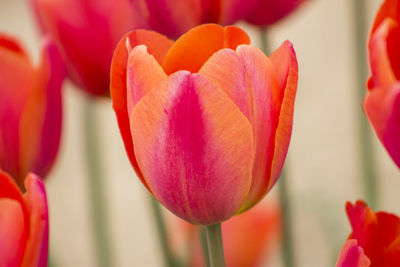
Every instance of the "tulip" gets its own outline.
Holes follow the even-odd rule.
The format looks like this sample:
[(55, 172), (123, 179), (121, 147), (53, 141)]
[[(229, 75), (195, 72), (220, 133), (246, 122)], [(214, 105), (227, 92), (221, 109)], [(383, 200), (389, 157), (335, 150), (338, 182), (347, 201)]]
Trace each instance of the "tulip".
[(0, 263), (0, 267), (43, 267), (47, 266), (48, 248), (48, 211), (45, 188), (41, 180), (35, 174), (29, 173), (25, 181), (27, 191), (24, 195), (8, 174), (0, 170)]
[(387, 267), (400, 266), (400, 218), (392, 214), (384, 212), (378, 212), (374, 213), (363, 201), (357, 201), (354, 205), (350, 203), (346, 204), (347, 213), (353, 230), (343, 248), (339, 256), (336, 267)]
[(290, 14), (306, 0), (257, 0), (256, 4), (252, 8), (250, 12), (245, 18), (246, 21), (252, 24), (259, 26), (268, 26), (273, 24)]
[(45, 178), (54, 162), (60, 142), (62, 111), (61, 86), (64, 76), (64, 69), (60, 54), (53, 44), (49, 40), (45, 41), (43, 46), (40, 65), (36, 67), (32, 65), (27, 55), (18, 43), (10, 37), (0, 34), (0, 144), (0, 168), (9, 173), (16, 179), (19, 185), (23, 188), (23, 180), (28, 172), (32, 171)]
[[(281, 233), (280, 227), (281, 223), (280, 211), (277, 203), (268, 199), (268, 201), (263, 201), (258, 205), (244, 214), (239, 215), (227, 221), (222, 224), (222, 233), (224, 245), (224, 253), (226, 257), (228, 267), (245, 267), (266, 266), (261, 265), (272, 253), (278, 246)], [(187, 263), (185, 266), (199, 267), (205, 265), (199, 237), (199, 227), (187, 223), (179, 219), (171, 219), (169, 230), (171, 240), (177, 256), (186, 250), (190, 258), (186, 259)], [(182, 248), (178, 247), (179, 242), (186, 245)]]
[(193, 224), (209, 225), (223, 221), (254, 206), (273, 186), (278, 178), (286, 156), (291, 134), (294, 102), (297, 85), (297, 60), (291, 44), (287, 40), (268, 58), (258, 48), (248, 45), (250, 41), (245, 32), (234, 26), (223, 27), (213, 24), (205, 24), (192, 29), (174, 42), (157, 33), (143, 30), (129, 33), (122, 38), (115, 51), (111, 69), (111, 98), (127, 153), (136, 172), (147, 189), (165, 206), (176, 215)]
[(364, 109), (368, 118), (378, 137), (396, 164), (400, 169), (400, 51), (400, 0), (386, 0), (382, 5), (375, 19), (369, 39), (369, 57), (371, 72), (372, 73), (367, 85), (368, 89), (364, 102)]

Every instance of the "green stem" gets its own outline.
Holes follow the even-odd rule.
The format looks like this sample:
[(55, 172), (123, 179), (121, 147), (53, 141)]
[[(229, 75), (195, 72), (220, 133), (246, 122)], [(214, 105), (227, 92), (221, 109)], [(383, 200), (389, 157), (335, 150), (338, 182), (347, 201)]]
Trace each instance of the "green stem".
[(106, 208), (106, 203), (104, 195), (103, 172), (101, 168), (100, 156), (98, 134), (99, 130), (97, 126), (95, 112), (95, 101), (89, 98), (85, 106), (84, 117), (84, 123), (83, 127), (85, 134), (85, 146), (86, 152), (89, 187), (89, 197), (91, 207), (92, 223), (93, 224), (92, 228), (94, 232), (95, 250), (97, 258), (97, 266), (107, 267), (114, 266), (113, 263), (111, 251), (111, 245), (108, 230)]
[(282, 171), (278, 182), (280, 203), (282, 211), (282, 253), (284, 264), (284, 266), (289, 267), (295, 267), (294, 254), (293, 237), (292, 233), (291, 220), (291, 214), (290, 203), (288, 195), (286, 171), (285, 167)]
[(202, 248), (204, 262), (206, 267), (210, 267), (211, 265), (210, 261), (210, 257), (208, 249), (207, 238), (206, 231), (204, 227), (200, 227), (199, 230), (200, 240)]
[(212, 225), (204, 226), (206, 234), (207, 240), (209, 258), (211, 267), (225, 267), (225, 262), (223, 246), (222, 235), (221, 227), (221, 223), (219, 223)]
[(157, 230), (161, 248), (162, 253), (166, 266), (171, 267), (179, 266), (172, 255), (169, 245), (165, 223), (160, 205), (158, 201), (152, 196), (150, 194), (149, 198)]
[(354, 53), (356, 61), (356, 65), (357, 95), (358, 121), (357, 119), (358, 125), (359, 142), (360, 149), (359, 149), (361, 165), (361, 172), (367, 203), (368, 201), (369, 206), (375, 209), (378, 203), (378, 184), (377, 182), (374, 155), (371, 139), (371, 129), (366, 119), (361, 107), (366, 90), (365, 83), (368, 74), (367, 70), (366, 49), (367, 38), (366, 21), (366, 0), (353, 0), (354, 35)]
[[(285, 167), (282, 171), (278, 182), (280, 203), (282, 211), (282, 236), (283, 234), (282, 243), (282, 254), (284, 265), (286, 267), (295, 267), (294, 254), (294, 249), (292, 233), (291, 220), (290, 200), (289, 200), (287, 184), (285, 172)], [(270, 52), (266, 27), (260, 29), (260, 37), (261, 49), (267, 56)]]

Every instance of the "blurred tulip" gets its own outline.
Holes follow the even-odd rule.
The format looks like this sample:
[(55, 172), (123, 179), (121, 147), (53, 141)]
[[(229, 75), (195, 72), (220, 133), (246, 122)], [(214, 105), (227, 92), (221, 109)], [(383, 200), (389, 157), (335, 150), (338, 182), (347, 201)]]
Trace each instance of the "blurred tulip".
[(306, 0), (257, 0), (257, 3), (253, 7), (246, 17), (245, 20), (250, 23), (259, 26), (268, 26), (273, 24), (287, 16), (302, 4)]
[(41, 180), (35, 175), (30, 173), (25, 180), (25, 185), (27, 192), (23, 195), (10, 176), (6, 173), (0, 170), (0, 267), (43, 267), (47, 266), (48, 250), (48, 211), (45, 188)]
[(111, 96), (121, 132), (129, 158), (139, 177), (150, 192), (165, 206), (175, 214), (191, 223), (207, 225), (223, 221), (238, 213), (245, 211), (259, 202), (277, 181), (286, 156), (291, 134), (294, 102), (297, 85), (297, 60), (291, 44), (287, 41), (268, 58), (258, 49), (249, 45), (250, 40), (246, 33), (234, 26), (224, 28), (214, 24), (205, 24), (192, 29), (174, 43), (163, 36), (151, 31), (138, 31), (127, 34), (119, 43), (114, 54), (111, 70)]
[(382, 5), (377, 15), (370, 35), (369, 44), (369, 55), (371, 71), (372, 75), (368, 82), (368, 91), (364, 103), (365, 112), (377, 135), (399, 168), (400, 166), (400, 48), (400, 0), (386, 0)]
[[(226, 266), (231, 267), (248, 267), (265, 266), (265, 261), (269, 259), (273, 251), (279, 247), (279, 242), (281, 235), (281, 228), (280, 230), (281, 220), (279, 206), (276, 202), (271, 200), (267, 201), (263, 201), (258, 205), (244, 214), (239, 215), (227, 221), (222, 224), (222, 231), (224, 246), (224, 253), (226, 260)], [(185, 266), (198, 267), (205, 266), (199, 235), (200, 228), (178, 219), (171, 220), (169, 231), (170, 237), (175, 248), (175, 255), (185, 254), (185, 249), (191, 249), (186, 253), (189, 258), (183, 261), (188, 262)], [(185, 244), (184, 248), (177, 245)]]
[(384, 212), (378, 212), (374, 213), (363, 201), (358, 201), (353, 205), (347, 202), (346, 207), (347, 213), (353, 230), (343, 248), (340, 254), (336, 267), (387, 267), (400, 266), (400, 218), (392, 214)]
[(0, 34), (0, 155), (0, 168), (11, 174), (17, 181), (19, 185), (23, 187), (23, 180), (28, 172), (32, 171), (44, 178), (54, 162), (59, 146), (61, 132), (62, 112), (61, 86), (65, 72), (60, 55), (55, 47), (49, 40), (45, 41), (42, 51), (41, 62), (38, 67), (34, 67), (26, 54), (16, 41), (9, 37)]

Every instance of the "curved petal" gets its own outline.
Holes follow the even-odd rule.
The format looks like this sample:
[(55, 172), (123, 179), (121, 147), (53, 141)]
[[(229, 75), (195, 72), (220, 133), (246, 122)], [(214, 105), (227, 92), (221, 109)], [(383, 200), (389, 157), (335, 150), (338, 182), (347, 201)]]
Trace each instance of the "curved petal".
[(24, 195), (30, 214), (30, 223), (29, 238), (26, 247), (23, 261), (21, 266), (26, 267), (32, 266), (43, 267), (47, 267), (48, 251), (48, 233), (49, 229), (48, 218), (48, 210), (46, 194), (43, 182), (35, 174), (29, 174), (25, 181), (25, 186), (27, 190), (25, 197)]
[(239, 28), (234, 26), (229, 26), (224, 28), (216, 24), (203, 24), (192, 29), (179, 38), (172, 47), (171, 47), (166, 55), (162, 65), (164, 70), (168, 74), (170, 74), (180, 70), (187, 70), (193, 73), (198, 72), (204, 63), (216, 52), (224, 48), (230, 48), (235, 50), (238, 45), (243, 44), (249, 44), (250, 40), (247, 34)]
[(386, 18), (390, 18), (400, 23), (400, 4), (398, 0), (385, 0), (382, 4), (376, 17), (375, 16), (374, 24), (371, 31), (371, 36), (375, 31), (381, 24)]
[(257, 0), (248, 0), (244, 1), (240, 0), (220, 0), (214, 2), (219, 2), (219, 8), (220, 14), (219, 18), (218, 23), (224, 25), (228, 25), (233, 24), (247, 16), (251, 10), (253, 10), (254, 7), (257, 2)]
[(128, 50), (130, 50), (137, 45), (142, 44), (146, 45), (148, 50), (155, 58), (158, 62), (162, 61), (167, 51), (173, 42), (164, 36), (152, 31), (138, 30), (126, 34), (118, 44), (115, 50), (111, 66), (111, 77), (110, 92), (114, 110), (116, 114), (121, 135), (124, 142), (125, 148), (131, 163), (142, 182), (147, 186), (141, 174), (136, 161), (134, 153), (128, 113), (127, 100), (127, 72), (129, 52)]
[(27, 236), (27, 232), (25, 231), (24, 218), (24, 214), (21, 206), (19, 202), (13, 199), (5, 198), (0, 198), (0, 260), (1, 258), (0, 265), (2, 267), (13, 266), (20, 266), (24, 254)]
[(34, 70), (32, 64), (16, 43), (11, 39), (3, 35), (1, 36), (0, 49), (0, 102), (0, 133), (0, 167), (8, 172), (20, 182), (24, 178), (20, 170), (19, 162), (20, 158), (19, 149), (20, 147), (19, 138), (20, 118), (25, 104), (27, 100), (28, 93), (34, 82)]
[(140, 168), (152, 192), (156, 198), (175, 214), (194, 224), (211, 224), (228, 219), (239, 209), (246, 197), (251, 183), (251, 172), (254, 156), (254, 147), (251, 126), (246, 118), (222, 90), (201, 75), (181, 71), (174, 74), (141, 99), (132, 110), (131, 119), (131, 128), (135, 152)]
[(29, 171), (33, 171), (43, 177), (45, 177), (53, 164), (57, 154), (60, 142), (62, 119), (62, 103), (61, 88), (65, 75), (65, 68), (60, 54), (55, 46), (50, 40), (46, 40), (43, 47), (40, 67), (36, 71), (36, 83), (31, 89), (29, 93), (27, 102), (24, 107), (21, 117), (19, 133), (20, 139), (20, 156), (21, 175), (25, 176)]
[(397, 166), (400, 168), (400, 108), (399, 110), (400, 102), (400, 82), (398, 82), (392, 86), (380, 87), (368, 91), (364, 101), (364, 109), (369, 120), (374, 128), (377, 135), (387, 150)]
[(365, 254), (363, 248), (357, 245), (357, 240), (353, 239), (349, 239), (351, 240), (347, 240), (342, 249), (339, 255), (336, 265), (336, 267), (368, 267), (371, 265), (371, 261), (369, 259)]

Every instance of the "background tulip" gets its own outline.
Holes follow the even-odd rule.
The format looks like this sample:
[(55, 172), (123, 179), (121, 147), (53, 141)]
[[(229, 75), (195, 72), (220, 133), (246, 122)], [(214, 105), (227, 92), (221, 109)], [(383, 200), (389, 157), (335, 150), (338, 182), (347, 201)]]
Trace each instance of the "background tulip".
[(60, 140), (62, 113), (61, 84), (64, 78), (64, 68), (60, 55), (54, 45), (48, 39), (44, 43), (39, 67), (34, 67), (25, 52), (15, 40), (5, 35), (0, 35), (0, 156), (0, 168), (8, 172), (16, 179), (20, 186), (23, 186), (23, 180), (27, 173), (31, 171), (45, 177), (53, 164), (58, 150)]
[(369, 52), (370, 66), (372, 75), (368, 82), (368, 91), (364, 103), (364, 108), (367, 116), (381, 142), (385, 147), (396, 164), (400, 167), (400, 49), (400, 0), (386, 0), (382, 5), (377, 15), (370, 35), (369, 44)]
[(23, 195), (18, 187), (7, 173), (0, 171), (0, 267), (7, 267), (15, 266), (28, 267), (43, 267), (47, 266), (48, 249), (48, 211), (45, 188), (41, 180), (35, 174), (28, 174), (25, 181), (25, 185), (27, 192)]
[(257, 0), (255, 4), (252, 8), (250, 12), (245, 18), (246, 21), (252, 24), (260, 26), (268, 26), (275, 23), (291, 13), (292, 12), (305, 1), (303, 0)]
[(257, 48), (247, 45), (250, 41), (246, 33), (234, 26), (223, 28), (213, 23), (193, 28), (174, 43), (157, 33), (145, 31), (139, 31), (128, 34), (121, 40), (115, 52), (111, 70), (111, 94), (120, 129), (128, 155), (141, 180), (153, 195), (172, 212), (191, 223), (208, 225), (222, 221), (255, 205), (272, 187), (278, 178), (287, 152), (291, 134), (294, 100), (297, 84), (297, 61), (291, 44), (286, 42), (268, 58)]
[(385, 267), (400, 266), (400, 218), (392, 214), (384, 212), (378, 212), (374, 213), (363, 201), (357, 201), (354, 205), (350, 203), (346, 203), (346, 208), (352, 229), (349, 239), (344, 246), (338, 260), (337, 267), (361, 267), (368, 266)]

